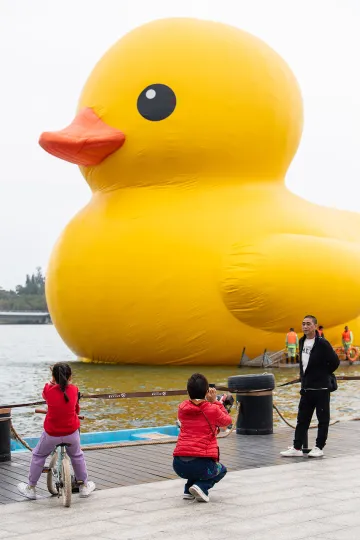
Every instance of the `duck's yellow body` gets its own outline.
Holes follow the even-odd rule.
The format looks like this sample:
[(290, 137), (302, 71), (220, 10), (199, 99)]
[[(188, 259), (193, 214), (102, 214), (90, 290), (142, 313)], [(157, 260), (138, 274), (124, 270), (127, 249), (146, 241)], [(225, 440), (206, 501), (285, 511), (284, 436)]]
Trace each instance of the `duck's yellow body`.
[(47, 273), (47, 299), (54, 324), (67, 345), (81, 358), (101, 362), (157, 364), (237, 364), (244, 346), (249, 356), (283, 348), (285, 333), (308, 313), (315, 315), (326, 330), (326, 337), (338, 340), (344, 323), (350, 326), (356, 338), (360, 318), (360, 215), (315, 206), (287, 191), (283, 180), (300, 141), (302, 126), (302, 101), (296, 80), (283, 60), (263, 42), (240, 30), (222, 24), (186, 19), (156, 21), (137, 29), (120, 40), (97, 64), (80, 98), (78, 120), (64, 132), (43, 134), (40, 142), (47, 151), (80, 165), (93, 193), (90, 203), (68, 224), (53, 252)]

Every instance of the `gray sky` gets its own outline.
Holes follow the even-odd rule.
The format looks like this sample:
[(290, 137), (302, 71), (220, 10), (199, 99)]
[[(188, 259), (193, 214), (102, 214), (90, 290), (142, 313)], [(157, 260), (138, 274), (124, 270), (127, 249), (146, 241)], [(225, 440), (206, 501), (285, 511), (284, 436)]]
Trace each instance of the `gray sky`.
[(300, 149), (288, 173), (287, 186), (298, 194), (320, 204), (358, 211), (360, 196), (360, 164), (356, 154), (360, 146), (360, 83), (359, 64), (360, 42), (360, 0), (130, 0), (0, 0), (0, 62), (1, 76), (0, 95), (1, 117), (0, 140), (0, 287), (9, 288), (24, 281), (24, 276), (40, 265), (45, 269), (53, 245), (66, 223), (89, 200), (90, 192), (77, 167), (47, 155), (37, 144), (39, 134), (45, 130), (61, 129), (72, 120), (80, 92), (93, 66), (111, 44), (132, 28), (154, 19), (172, 16), (190, 16), (230, 23), (259, 36), (283, 56), (293, 70), (301, 85), (305, 107), (305, 128)]

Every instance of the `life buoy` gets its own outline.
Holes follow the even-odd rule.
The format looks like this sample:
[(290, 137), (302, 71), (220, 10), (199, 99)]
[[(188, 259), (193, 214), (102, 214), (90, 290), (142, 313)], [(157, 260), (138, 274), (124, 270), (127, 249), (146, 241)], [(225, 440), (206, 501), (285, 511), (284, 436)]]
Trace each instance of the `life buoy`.
[[(355, 347), (350, 347), (347, 352), (346, 355), (349, 361), (353, 363), (354, 362), (359, 358), (359, 352), (357, 348)], [(354, 356), (351, 356), (351, 352), (353, 351), (354, 352)]]
[(343, 347), (339, 346), (340, 347), (334, 347), (334, 350), (337, 355), (338, 356), (340, 360), (346, 360), (347, 356)]

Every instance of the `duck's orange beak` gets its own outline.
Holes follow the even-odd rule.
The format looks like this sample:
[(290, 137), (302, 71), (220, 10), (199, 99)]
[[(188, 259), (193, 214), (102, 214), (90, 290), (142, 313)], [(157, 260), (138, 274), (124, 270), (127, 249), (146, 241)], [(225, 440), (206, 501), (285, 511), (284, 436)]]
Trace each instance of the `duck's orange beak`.
[(97, 165), (123, 145), (125, 141), (125, 135), (120, 131), (107, 125), (97, 115), (91, 108), (83, 108), (78, 114), (70, 125), (61, 131), (53, 132), (45, 132), (40, 136), (39, 143), (41, 147), (49, 153), (64, 160), (83, 166), (92, 166)]

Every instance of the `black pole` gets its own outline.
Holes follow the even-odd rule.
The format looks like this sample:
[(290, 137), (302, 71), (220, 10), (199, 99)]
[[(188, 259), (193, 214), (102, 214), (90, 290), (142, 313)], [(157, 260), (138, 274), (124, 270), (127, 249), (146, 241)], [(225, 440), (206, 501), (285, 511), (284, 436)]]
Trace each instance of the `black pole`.
[(308, 431), (307, 431), (304, 437), (303, 442), (302, 449), (303, 453), (309, 453), (310, 451), (309, 447), (308, 446)]
[(244, 346), (242, 353), (240, 361), (238, 365), (238, 369), (239, 368), (241, 367), (241, 363), (245, 353), (245, 348)]
[(2, 408), (4, 409), (0, 409), (0, 462), (11, 461), (10, 433), (11, 409), (6, 409)]

